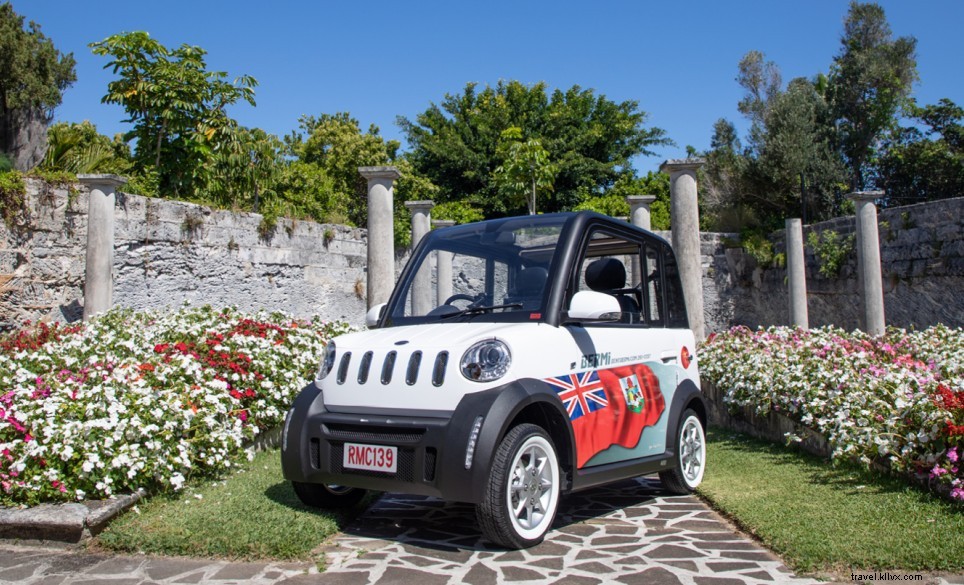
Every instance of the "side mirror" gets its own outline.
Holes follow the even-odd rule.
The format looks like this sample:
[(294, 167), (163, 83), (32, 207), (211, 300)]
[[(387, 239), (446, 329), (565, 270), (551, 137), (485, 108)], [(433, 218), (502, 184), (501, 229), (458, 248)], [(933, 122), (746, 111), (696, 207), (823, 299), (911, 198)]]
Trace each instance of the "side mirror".
[(614, 321), (620, 318), (621, 310), (618, 300), (611, 295), (595, 291), (580, 291), (573, 296), (568, 312), (569, 319), (573, 321)]
[(366, 313), (365, 322), (369, 328), (375, 328), (380, 320), (387, 303), (381, 303), (374, 306)]

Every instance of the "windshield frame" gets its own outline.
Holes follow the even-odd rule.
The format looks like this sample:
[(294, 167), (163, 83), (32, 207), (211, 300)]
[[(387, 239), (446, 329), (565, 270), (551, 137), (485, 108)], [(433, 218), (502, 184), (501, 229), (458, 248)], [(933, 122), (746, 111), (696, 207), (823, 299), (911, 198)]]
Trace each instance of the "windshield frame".
[[(556, 287), (556, 276), (560, 271), (561, 252), (568, 247), (564, 243), (571, 239), (570, 226), (577, 214), (571, 212), (503, 218), (449, 227), (433, 230), (420, 241), (402, 272), (379, 321), (378, 327), (390, 327), (434, 323), (487, 322), (507, 323), (520, 322), (546, 322), (550, 313), (547, 309)], [(439, 315), (406, 316), (402, 314), (418, 268), (432, 253), (440, 250), (483, 258), (486, 263), (486, 292), (491, 298), (493, 283), (491, 276), (493, 262), (500, 261), (513, 268), (527, 264), (517, 248), (513, 249), (514, 244), (499, 246), (487, 246), (482, 242), (483, 234), (511, 233), (512, 229), (539, 228), (558, 228), (559, 232), (554, 245), (541, 248), (537, 246), (527, 249), (528, 253), (548, 253), (551, 258), (548, 265), (538, 264), (548, 269), (549, 273), (538, 309), (500, 312), (496, 310), (470, 311), (460, 315), (448, 314), (443, 318)], [(467, 239), (470, 234), (481, 234), (476, 241)]]

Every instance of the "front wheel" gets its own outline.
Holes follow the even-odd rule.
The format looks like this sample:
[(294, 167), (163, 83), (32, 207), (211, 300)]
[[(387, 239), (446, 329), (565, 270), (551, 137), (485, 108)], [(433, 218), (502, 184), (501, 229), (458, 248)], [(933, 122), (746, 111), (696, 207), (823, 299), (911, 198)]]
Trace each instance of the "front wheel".
[(358, 503), (366, 495), (366, 490), (358, 488), (328, 484), (318, 484), (293, 481), (292, 486), (297, 497), (304, 504), (311, 507), (337, 509), (348, 508)]
[(510, 548), (526, 548), (540, 543), (551, 526), (557, 510), (560, 490), (560, 469), (557, 455), (552, 441), (542, 428), (531, 424), (522, 424), (510, 430), (500, 444), (493, 459), (493, 465), (482, 502), (476, 508), (477, 518), (484, 535), (492, 542)]
[(676, 466), (672, 469), (658, 473), (663, 485), (669, 491), (675, 494), (690, 494), (701, 483), (705, 469), (706, 455), (705, 435), (702, 423), (697, 415), (693, 410), (688, 409), (682, 414), (676, 445)]

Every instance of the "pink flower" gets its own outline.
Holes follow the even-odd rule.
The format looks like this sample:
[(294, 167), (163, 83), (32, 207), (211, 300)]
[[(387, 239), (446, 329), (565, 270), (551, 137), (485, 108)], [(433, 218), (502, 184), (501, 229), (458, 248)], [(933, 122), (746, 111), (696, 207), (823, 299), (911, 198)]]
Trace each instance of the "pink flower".
[(950, 494), (951, 498), (960, 500), (964, 501), (964, 489), (959, 487), (951, 490)]
[(930, 478), (936, 478), (947, 473), (947, 470), (935, 464), (934, 468), (930, 472)]
[(952, 462), (956, 462), (959, 460), (959, 456), (956, 447), (955, 447), (947, 451), (947, 459)]

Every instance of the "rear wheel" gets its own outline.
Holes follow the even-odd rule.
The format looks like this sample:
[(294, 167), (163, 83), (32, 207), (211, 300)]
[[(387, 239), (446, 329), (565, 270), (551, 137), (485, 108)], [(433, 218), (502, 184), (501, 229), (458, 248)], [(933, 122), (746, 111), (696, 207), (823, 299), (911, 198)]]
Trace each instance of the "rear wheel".
[(500, 444), (495, 454), (493, 465), (482, 502), (476, 508), (478, 521), (484, 534), (490, 541), (508, 548), (526, 548), (540, 543), (551, 526), (558, 506), (560, 486), (560, 467), (554, 446), (550, 438), (540, 427), (530, 424), (522, 424), (510, 430)]
[(658, 473), (663, 485), (669, 491), (675, 494), (689, 494), (702, 482), (706, 461), (705, 435), (703, 426), (697, 414), (692, 409), (687, 409), (682, 415), (676, 443), (676, 466), (672, 469)]
[(295, 493), (301, 502), (307, 506), (319, 508), (347, 508), (355, 505), (365, 496), (366, 490), (358, 488), (328, 484), (319, 484), (298, 482), (294, 481), (292, 485)]

